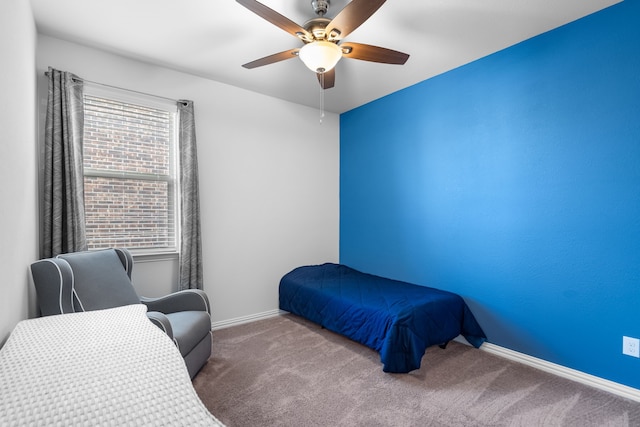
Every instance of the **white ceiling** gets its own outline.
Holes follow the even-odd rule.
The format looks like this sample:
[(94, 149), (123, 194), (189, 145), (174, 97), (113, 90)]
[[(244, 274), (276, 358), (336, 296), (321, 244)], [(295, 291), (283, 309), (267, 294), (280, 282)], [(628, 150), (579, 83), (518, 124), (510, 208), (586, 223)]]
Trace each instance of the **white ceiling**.
[[(315, 108), (320, 104), (320, 89), (316, 76), (297, 58), (249, 70), (240, 65), (270, 54), (301, 46), (301, 42), (286, 32), (259, 17), (233, 0), (31, 0), (38, 32), (258, 92)], [(369, 44), (401, 51), (411, 55), (406, 65), (389, 65), (343, 58), (337, 66), (335, 87), (324, 91), (324, 106), (327, 111), (341, 113), (587, 15), (619, 2), (619, 0), (389, 0), (368, 20), (344, 40)], [(314, 16), (310, 0), (261, 0), (263, 4), (301, 25)], [(349, 0), (332, 0), (327, 17), (332, 18), (347, 4)]]

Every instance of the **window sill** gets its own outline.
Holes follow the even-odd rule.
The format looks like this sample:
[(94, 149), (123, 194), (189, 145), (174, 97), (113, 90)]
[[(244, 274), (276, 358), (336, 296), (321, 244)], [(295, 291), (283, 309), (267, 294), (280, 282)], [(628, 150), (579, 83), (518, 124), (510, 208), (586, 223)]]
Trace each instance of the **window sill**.
[(173, 260), (177, 260), (179, 257), (179, 253), (176, 251), (170, 251), (172, 250), (164, 251), (130, 250), (132, 256), (136, 262), (148, 262)]

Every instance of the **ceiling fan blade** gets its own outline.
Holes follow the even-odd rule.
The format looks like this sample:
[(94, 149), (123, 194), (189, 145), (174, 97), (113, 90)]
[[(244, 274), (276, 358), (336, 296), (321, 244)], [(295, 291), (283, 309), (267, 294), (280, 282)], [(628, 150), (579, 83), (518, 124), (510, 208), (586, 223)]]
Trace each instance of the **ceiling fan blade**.
[(235, 0), (240, 4), (264, 19), (289, 33), (294, 36), (303, 40), (312, 41), (314, 36), (301, 26), (275, 11), (255, 0)]
[(343, 51), (343, 57), (374, 62), (403, 65), (407, 61), (410, 55), (405, 53), (385, 48), (365, 44), (346, 42), (340, 46)]
[(362, 24), (380, 8), (384, 4), (386, 0), (353, 0), (342, 9), (325, 28), (328, 40), (340, 40), (344, 38)]
[(332, 69), (323, 73), (317, 73), (317, 77), (320, 84), (323, 89), (329, 89), (333, 87), (334, 87), (335, 81), (335, 68)]
[(297, 55), (300, 49), (299, 48), (296, 48), (270, 55), (253, 61), (242, 65), (244, 68), (251, 69), (262, 66), (289, 59), (297, 57)]

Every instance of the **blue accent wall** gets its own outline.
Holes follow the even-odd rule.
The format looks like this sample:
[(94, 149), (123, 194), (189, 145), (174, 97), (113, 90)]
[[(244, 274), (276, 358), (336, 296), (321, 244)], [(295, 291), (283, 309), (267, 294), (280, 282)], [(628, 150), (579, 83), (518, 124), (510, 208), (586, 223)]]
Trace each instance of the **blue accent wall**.
[(622, 355), (622, 335), (640, 338), (640, 1), (629, 0), (348, 112), (341, 115), (340, 262), (363, 271), (461, 293), (483, 327), (491, 343), (636, 388), (640, 388), (640, 359)]

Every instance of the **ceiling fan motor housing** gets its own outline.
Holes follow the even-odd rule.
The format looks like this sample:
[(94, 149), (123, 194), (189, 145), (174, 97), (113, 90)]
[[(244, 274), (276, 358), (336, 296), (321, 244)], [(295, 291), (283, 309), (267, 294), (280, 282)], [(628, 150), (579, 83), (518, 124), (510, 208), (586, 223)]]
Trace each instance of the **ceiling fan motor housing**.
[(304, 28), (314, 36), (314, 40), (322, 40), (326, 39), (326, 34), (325, 30), (327, 25), (331, 22), (328, 18), (318, 17), (312, 19), (308, 21), (304, 24)]
[(311, 1), (312, 7), (313, 7), (316, 14), (320, 16), (324, 16), (327, 13), (330, 2), (329, 0), (313, 0)]

